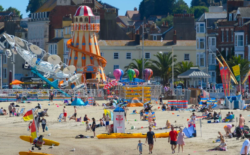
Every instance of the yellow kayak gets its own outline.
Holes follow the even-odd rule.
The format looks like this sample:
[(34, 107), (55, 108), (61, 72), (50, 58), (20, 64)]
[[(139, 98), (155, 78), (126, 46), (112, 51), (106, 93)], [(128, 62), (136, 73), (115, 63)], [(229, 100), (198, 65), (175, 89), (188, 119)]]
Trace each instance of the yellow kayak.
[[(60, 144), (60, 143), (55, 141), (43, 138), (43, 141), (46, 143), (43, 145), (49, 145), (52, 146), (50, 145), (59, 146)], [(33, 143), (33, 138), (30, 136), (20, 136), (20, 140), (21, 139), (27, 142)]]
[[(100, 139), (109, 139), (124, 138), (146, 138), (146, 135), (148, 134), (136, 133), (113, 133), (111, 134), (103, 134), (97, 135), (97, 138)], [(167, 138), (169, 136), (169, 132), (165, 132), (167, 133), (157, 133), (155, 134), (156, 138)], [(179, 134), (179, 131), (178, 132)]]
[(110, 134), (102, 134), (95, 136), (99, 139), (114, 139), (118, 137), (116, 136), (120, 134), (116, 133), (112, 133)]
[(23, 151), (18, 153), (20, 154), (18, 155), (51, 155), (53, 154), (49, 154), (37, 152), (27, 152)]

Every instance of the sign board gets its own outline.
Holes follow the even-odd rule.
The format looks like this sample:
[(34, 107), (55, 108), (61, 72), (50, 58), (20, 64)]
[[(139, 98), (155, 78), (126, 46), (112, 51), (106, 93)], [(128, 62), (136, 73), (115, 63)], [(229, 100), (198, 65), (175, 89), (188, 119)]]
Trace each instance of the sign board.
[(124, 112), (113, 112), (113, 125), (114, 125), (113, 127), (114, 133), (125, 133), (125, 119)]

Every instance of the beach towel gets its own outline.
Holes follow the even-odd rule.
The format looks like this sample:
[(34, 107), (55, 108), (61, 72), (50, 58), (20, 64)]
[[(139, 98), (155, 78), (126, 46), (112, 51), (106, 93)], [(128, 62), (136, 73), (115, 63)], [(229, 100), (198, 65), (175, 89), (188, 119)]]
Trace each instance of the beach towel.
[[(148, 118), (149, 114), (148, 112), (145, 112), (146, 119), (148, 122)], [(152, 119), (155, 120), (155, 112), (152, 112)]]

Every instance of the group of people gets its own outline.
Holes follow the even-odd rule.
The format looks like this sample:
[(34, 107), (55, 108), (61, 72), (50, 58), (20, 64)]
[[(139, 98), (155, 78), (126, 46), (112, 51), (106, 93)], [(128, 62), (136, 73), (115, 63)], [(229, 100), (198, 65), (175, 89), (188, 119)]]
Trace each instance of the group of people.
[(0, 115), (8, 115), (8, 114), (5, 108), (4, 110), (2, 106), (0, 110)]
[[(175, 130), (173, 125), (171, 125), (171, 131), (169, 132), (168, 143), (172, 144), (171, 145), (171, 149), (173, 154), (174, 154), (177, 146), (178, 144), (178, 152), (180, 152), (180, 147), (182, 150), (183, 153), (183, 147), (185, 144), (184, 140), (185, 134), (182, 130), (182, 128), (180, 128), (179, 133)], [(146, 139), (145, 143), (148, 143), (149, 147), (149, 154), (152, 154), (154, 143), (155, 141), (156, 143), (156, 138), (155, 134), (152, 130), (152, 127), (149, 127), (149, 131), (147, 133)], [(139, 139), (139, 142), (137, 148), (138, 150), (139, 148), (139, 153), (142, 154), (142, 145), (143, 145)]]

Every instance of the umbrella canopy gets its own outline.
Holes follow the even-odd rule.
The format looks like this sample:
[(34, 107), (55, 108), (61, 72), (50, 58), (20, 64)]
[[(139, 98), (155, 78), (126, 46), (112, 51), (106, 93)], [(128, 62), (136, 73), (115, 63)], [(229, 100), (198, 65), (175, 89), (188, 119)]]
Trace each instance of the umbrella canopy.
[(10, 85), (18, 85), (23, 84), (25, 83), (18, 80), (14, 80), (14, 82), (13, 80), (11, 84), (10, 82)]

